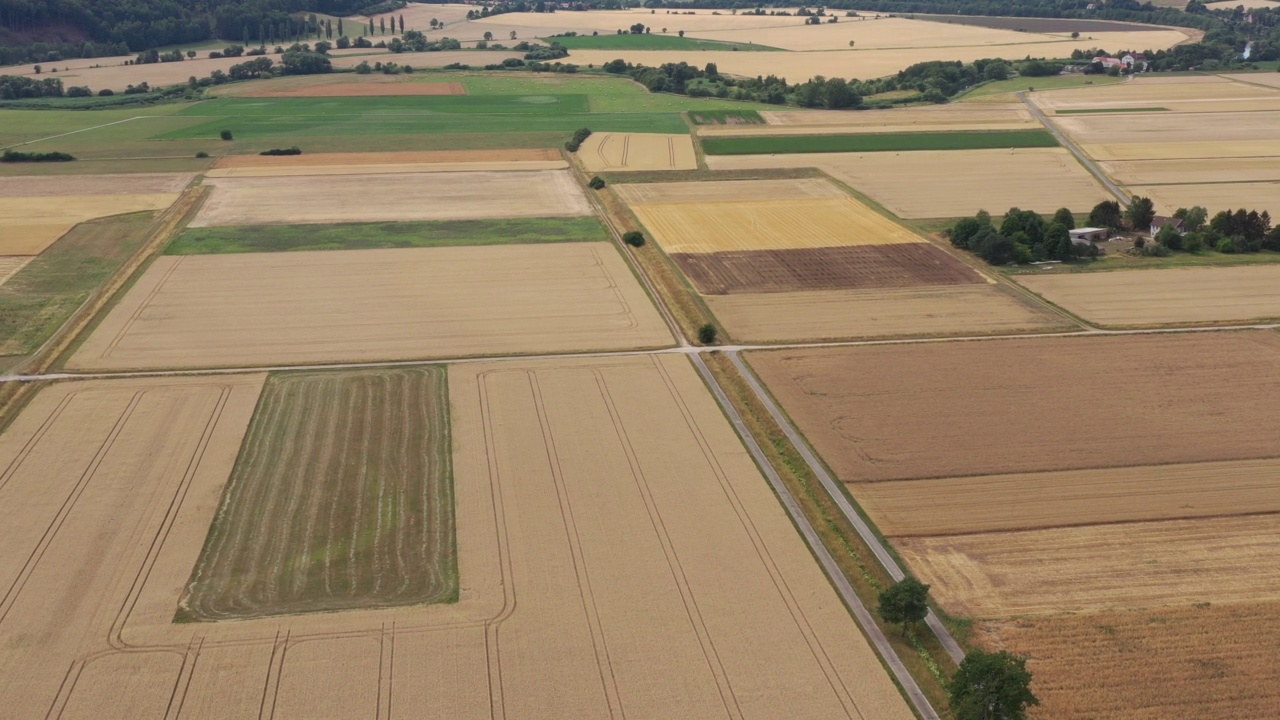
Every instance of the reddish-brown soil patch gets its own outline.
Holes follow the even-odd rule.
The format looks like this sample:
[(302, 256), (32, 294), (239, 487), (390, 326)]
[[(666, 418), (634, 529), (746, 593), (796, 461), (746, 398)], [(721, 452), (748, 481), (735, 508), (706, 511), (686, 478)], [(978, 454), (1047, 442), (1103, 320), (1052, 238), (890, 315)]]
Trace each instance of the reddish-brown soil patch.
[(924, 285), (952, 285), (984, 282), (978, 274), (944, 251), (928, 243), (901, 244), (781, 250), (739, 251), (708, 253), (679, 253), (671, 256), (704, 295), (720, 295), (740, 293), (771, 293), (810, 290), (865, 289), (914, 287)]
[(242, 93), (243, 97), (363, 97), (386, 96), (427, 96), (466, 95), (466, 90), (460, 82), (415, 82), (384, 82), (362, 83), (340, 82), (289, 88), (268, 89), (259, 91)]

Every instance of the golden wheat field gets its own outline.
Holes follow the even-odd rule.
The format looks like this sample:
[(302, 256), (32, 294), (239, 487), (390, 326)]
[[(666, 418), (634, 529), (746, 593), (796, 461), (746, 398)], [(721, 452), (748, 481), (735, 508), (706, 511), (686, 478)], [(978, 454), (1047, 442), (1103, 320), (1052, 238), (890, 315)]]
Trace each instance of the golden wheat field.
[(850, 491), (886, 536), (946, 535), (1136, 521), (1280, 512), (1280, 497), (1275, 480), (1280, 474), (1280, 459), (1259, 459), (1190, 464), (1080, 470), (1043, 473), (1021, 473), (926, 480), (911, 480), (850, 484)]
[(989, 617), (1104, 611), (1210, 602), (1260, 602), (1280, 599), (1280, 574), (1267, 571), (1280, 547), (1280, 514), (1112, 524), (1012, 532), (901, 538), (894, 545), (922, 581), (932, 586), (934, 595), (949, 612), (970, 616)]
[(1147, 270), (1126, 270), (1102, 273), (1050, 274), (1014, 276), (1018, 282), (1053, 303), (1093, 323), (1110, 326), (1120, 326), (1243, 321), (1280, 317), (1280, 266), (1264, 264), (1235, 267), (1196, 267)]
[(220, 158), (204, 176), (208, 178), (231, 177), (281, 177), (311, 175), (377, 175), (476, 171), (481, 172), (525, 170), (529, 171), (566, 169), (568, 165), (555, 150), (452, 150), (356, 153), (318, 153), (296, 156), (231, 155)]
[[(1199, 205), (1216, 210), (1240, 208), (1270, 212), (1273, 216), (1280, 215), (1280, 181), (1248, 182), (1164, 185), (1137, 185), (1128, 187), (1135, 195), (1150, 197), (1154, 202), (1157, 211), (1166, 214), (1171, 214), (1179, 208)], [(1280, 158), (1273, 159), (1280, 163)]]
[[(38, 195), (33, 197), (5, 196), (0, 198), (0, 223), (5, 229), (0, 238), (0, 255), (37, 255), (77, 224), (84, 221), (118, 214), (165, 209), (178, 199), (178, 193), (174, 192), (128, 195), (93, 194), (79, 195)], [(45, 187), (44, 183), (37, 183), (37, 187)]]
[(1187, 160), (1186, 169), (1189, 174), (1196, 172), (1205, 165), (1205, 161), (1223, 158), (1271, 158), (1280, 157), (1280, 140), (1215, 140), (1208, 137), (1202, 140), (1174, 142), (1132, 142), (1082, 145), (1082, 149), (1091, 157), (1100, 161), (1145, 160)]
[(648, 133), (623, 133), (597, 132), (588, 137), (582, 144), (577, 156), (584, 169), (594, 172), (612, 171), (693, 170), (697, 168), (692, 138), (687, 135)]
[[(928, 126), (961, 126), (966, 129), (984, 129), (992, 126), (1001, 127), (1018, 124), (1033, 126), (1038, 124), (1023, 103), (1007, 103), (988, 105), (925, 105), (852, 113), (839, 110), (790, 110), (760, 111), (768, 126), (781, 126), (798, 127), (831, 125), (871, 129), (881, 127), (908, 128), (919, 125)], [(705, 126), (698, 129), (700, 135), (732, 126)], [(747, 129), (762, 129), (758, 125)]]
[[(1064, 148), (1029, 148), (1025, 149), (849, 153), (827, 153), (771, 155), (707, 156), (708, 167), (719, 170), (767, 168), (816, 167), (868, 196), (899, 217), (910, 218), (960, 217), (973, 214), (982, 208), (999, 215), (1011, 207), (1051, 212), (1060, 206), (1082, 211), (1111, 196)], [(962, 173), (967, 182), (957, 183), (954, 179)]]
[[(1262, 141), (1270, 144), (1280, 139), (1280, 117), (1272, 113), (1262, 112), (1226, 112), (1213, 114), (1210, 120), (1198, 113), (1152, 112), (1142, 114), (1141, 122), (1120, 122), (1115, 118), (1107, 117), (1108, 113), (1059, 116), (1053, 117), (1053, 122), (1084, 146), (1151, 142), (1154, 138), (1163, 143), (1197, 143), (1203, 141)], [(1265, 154), (1255, 147), (1254, 155)]]
[(1100, 163), (1105, 173), (1117, 182), (1128, 185), (1155, 185), (1201, 183), (1231, 183), (1257, 181), (1280, 181), (1280, 160), (1274, 157), (1221, 157), (1210, 162), (1181, 160), (1120, 160)]
[(673, 342), (669, 330), (615, 248), (605, 243), (455, 247), (159, 257), (72, 357), (68, 365), (80, 369), (184, 368), (457, 357), (487, 354), (559, 352), (663, 346)]

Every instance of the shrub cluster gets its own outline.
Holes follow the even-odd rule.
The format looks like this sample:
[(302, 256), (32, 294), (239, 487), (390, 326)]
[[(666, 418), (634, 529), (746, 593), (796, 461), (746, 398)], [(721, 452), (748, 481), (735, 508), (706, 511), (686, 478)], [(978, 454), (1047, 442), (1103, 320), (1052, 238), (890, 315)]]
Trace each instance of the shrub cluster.
[(1075, 226), (1070, 209), (1062, 208), (1048, 221), (1036, 212), (1011, 208), (997, 229), (988, 213), (981, 211), (973, 217), (960, 220), (947, 232), (953, 245), (971, 252), (993, 265), (1002, 265), (1012, 262), (1023, 263), (1047, 260), (1068, 260), (1082, 256), (1096, 256), (1099, 250), (1093, 245), (1075, 245), (1068, 232)]
[(576, 131), (571, 140), (565, 143), (565, 148), (570, 152), (577, 152), (580, 146), (593, 132), (589, 129), (584, 127)]
[(292, 147), (283, 149), (279, 148), (274, 148), (260, 152), (259, 154), (265, 156), (289, 156), (302, 154), (301, 148), (294, 146)]
[(12, 163), (15, 162), (63, 162), (76, 160), (74, 156), (63, 152), (29, 153), (10, 150), (5, 150), (2, 157), (0, 155), (0, 162)]

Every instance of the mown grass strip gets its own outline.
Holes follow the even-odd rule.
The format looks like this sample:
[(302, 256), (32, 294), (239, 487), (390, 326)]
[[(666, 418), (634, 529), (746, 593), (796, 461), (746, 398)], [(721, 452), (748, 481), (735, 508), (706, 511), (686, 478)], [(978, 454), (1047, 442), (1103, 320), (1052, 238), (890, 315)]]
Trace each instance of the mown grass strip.
[(1169, 111), (1169, 108), (1159, 107), (1140, 107), (1138, 108), (1108, 108), (1059, 110), (1054, 113), (1058, 115), (1093, 114), (1108, 113), (1128, 113)]
[(187, 228), (165, 249), (164, 254), (177, 255), (396, 248), (547, 243), (585, 241), (609, 241), (608, 233), (595, 217), (478, 220), (294, 225)]
[(1059, 145), (1054, 137), (1045, 129), (996, 131), (882, 133), (846, 135), (727, 137), (706, 138), (701, 141), (704, 152), (709, 155), (721, 155), (896, 151), (1050, 147)]

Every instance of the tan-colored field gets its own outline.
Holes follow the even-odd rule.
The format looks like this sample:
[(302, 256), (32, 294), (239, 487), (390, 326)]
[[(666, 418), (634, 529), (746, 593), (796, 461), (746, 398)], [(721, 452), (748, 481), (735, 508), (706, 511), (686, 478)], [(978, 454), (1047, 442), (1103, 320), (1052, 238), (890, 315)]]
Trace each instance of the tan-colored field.
[[(264, 88), (238, 93), (243, 97), (354, 97), (466, 95), (465, 87), (459, 82), (426, 82), (406, 80), (397, 81), (354, 82), (338, 82), (318, 83), (294, 88)], [(405, 76), (380, 75), (370, 77), (399, 79)]]
[(993, 286), (977, 285), (890, 289), (818, 291), (707, 296), (705, 301), (733, 338), (743, 342), (797, 342), (827, 339), (865, 338), (898, 336), (979, 335), (1023, 332), (1064, 327), (1059, 319)]
[(1216, 2), (1206, 3), (1206, 7), (1211, 10), (1231, 10), (1242, 6), (1247, 9), (1275, 9), (1280, 8), (1280, 3), (1273, 0), (1220, 0)]
[(557, 160), (518, 161), (493, 161), (442, 163), (366, 164), (342, 165), (306, 165), (298, 166), (229, 168), (209, 170), (205, 178), (243, 178), (366, 175), (409, 175), (423, 173), (484, 173), (518, 171), (548, 171), (568, 169), (568, 162)]
[(1210, 602), (1258, 602), (1280, 599), (1280, 575), (1273, 571), (1275, 554), (1280, 551), (1280, 514), (1211, 519), (1176, 520), (1012, 532), (899, 539), (894, 546), (923, 582), (932, 585), (933, 595), (949, 612), (982, 617), (1100, 611)]
[[(1106, 113), (1057, 116), (1052, 121), (1083, 145), (1102, 145), (1126, 143), (1145, 143), (1156, 137), (1162, 143), (1197, 143), (1201, 141), (1280, 141), (1280, 114), (1261, 112), (1216, 113), (1208, 117), (1198, 113), (1152, 112), (1142, 114), (1140, 121), (1119, 121)], [(1255, 144), (1253, 155), (1268, 154)], [(1193, 86), (1198, 88), (1219, 86), (1210, 84)]]
[(1280, 159), (1273, 157), (1253, 157), (1231, 158), (1214, 158), (1212, 162), (1179, 160), (1136, 160), (1103, 162), (1102, 169), (1118, 183), (1137, 185), (1195, 183), (1230, 183), (1248, 181), (1280, 181)]
[[(1016, 280), (1053, 303), (1091, 322), (1108, 326), (1153, 325), (1171, 323), (1201, 323), (1239, 321), (1280, 317), (1280, 265), (1261, 264), (1235, 267), (1197, 267), (1088, 273), (1017, 275)], [(1245, 201), (1243, 206), (1254, 207)]]
[(697, 168), (692, 138), (687, 135), (678, 135), (647, 133), (620, 133), (598, 132), (591, 135), (582, 144), (577, 155), (584, 169), (595, 172), (602, 171), (693, 170)]
[[(750, 355), (752, 365), (840, 479), (853, 482), (1198, 462), (1275, 457), (1280, 420), (1269, 408), (1280, 403), (1280, 334), (1268, 330), (1167, 335), (1042, 338), (761, 352)], [(1212, 428), (1212, 442), (1204, 441), (1206, 428)]]
[[(1259, 211), (1266, 210), (1274, 216), (1280, 215), (1280, 181), (1266, 182), (1246, 182), (1232, 183), (1132, 186), (1128, 189), (1135, 195), (1151, 197), (1158, 212), (1170, 214), (1179, 208), (1197, 205), (1215, 209), (1246, 208)], [(1276, 163), (1280, 163), (1280, 158), (1275, 158)]]
[(113, 215), (144, 211), (162, 210), (172, 204), (178, 197), (177, 192), (133, 195), (73, 195), (25, 197), (5, 196), (0, 198), (0, 223), (5, 229), (0, 238), (0, 255), (37, 255), (77, 224), (84, 221)]
[(1271, 717), (1280, 702), (1280, 676), (1270, 654), (1280, 643), (1280, 625), (1274, 622), (1280, 603), (1202, 605), (1080, 615), (1022, 618), (975, 623), (975, 635), (981, 645), (1027, 655), (1035, 693), (1042, 704), (1028, 712), (1032, 720), (1146, 720)]
[(1082, 470), (1047, 473), (1020, 473), (922, 481), (907, 480), (850, 485), (850, 490), (886, 536), (963, 534), (1122, 522), (1280, 512), (1280, 460), (1266, 459), (1192, 464)]
[[(403, 16), (406, 29), (418, 29), (424, 32), (431, 31), (430, 21), (434, 19), (447, 26), (465, 22), (467, 13), (475, 10), (475, 6), (462, 3), (452, 3), (434, 4), (411, 2), (404, 8), (383, 14), (372, 16), (376, 18), (386, 17), (389, 23), (392, 18), (398, 19)], [(456, 38), (456, 34), (444, 33), (449, 36)]]
[(1082, 149), (1094, 159), (1102, 161), (1132, 160), (1185, 159), (1212, 160), (1228, 158), (1280, 157), (1280, 140), (1221, 140), (1203, 139), (1189, 142), (1135, 142), (1083, 145)]
[(31, 256), (0, 256), (0, 285), (2, 285), (26, 265), (31, 260)]
[(281, 182), (268, 177), (210, 178), (205, 183), (214, 189), (190, 226), (286, 224), (290, 223), (321, 224), (351, 222), (570, 216), (590, 215), (591, 210), (580, 188), (567, 171), (514, 171), (313, 176), (305, 182)]
[(847, 193), (825, 179), (817, 178), (800, 178), (781, 180), (749, 180), (619, 184), (613, 186), (614, 192), (629, 205), (664, 204), (707, 204), (721, 202), (750, 202), (776, 200), (838, 199), (847, 197)]
[(1266, 73), (1249, 73), (1247, 74), (1230, 74), (1224, 75), (1221, 77), (1244, 83), (1253, 84), (1257, 84), (1280, 89), (1280, 77), (1274, 74)]
[(561, 160), (560, 152), (552, 149), (483, 149), (479, 150), (452, 150), (348, 153), (309, 153), (291, 156), (229, 155), (218, 158), (214, 165), (215, 170), (228, 169), (302, 167), (372, 166), (414, 164), (426, 165), (489, 162), (517, 163)]
[[(1012, 206), (1046, 212), (1065, 206), (1080, 212), (1111, 196), (1064, 148), (1032, 148), (1011, 150), (975, 150), (857, 153), (825, 153), (770, 155), (707, 156), (708, 167), (719, 170), (759, 168), (816, 167), (869, 196), (901, 218), (964, 217), (982, 208), (999, 215)], [(957, 184), (954, 178), (962, 174), (967, 181)]]
[(79, 369), (106, 369), (241, 366), (453, 357), (487, 354), (538, 353), (664, 346), (672, 341), (669, 331), (615, 248), (605, 243), (302, 252), (230, 255), (160, 256), (68, 363)]
[[(1022, 33), (1009, 30), (890, 17), (847, 18), (838, 16), (838, 22), (813, 26), (804, 24), (807, 18), (794, 16), (778, 17), (779, 27), (748, 29), (693, 31), (686, 33), (694, 37), (740, 43), (748, 42), (795, 51), (848, 50), (852, 39), (857, 47), (869, 50), (911, 48), (927, 49), (953, 47), (996, 46), (1061, 41), (1061, 37), (1043, 33)], [(682, 18), (670, 18), (670, 27), (681, 29)], [(651, 26), (655, 22), (666, 25), (668, 20), (646, 22)]]
[[(34, 176), (0, 177), (0, 198), (35, 197), (146, 195), (181, 193), (197, 175), (193, 173), (132, 173), (130, 174)], [(79, 204), (78, 200), (66, 204)]]
[[(1280, 94), (1265, 87), (1243, 82), (1235, 82), (1219, 76), (1191, 76), (1161, 77), (1157, 75), (1140, 75), (1125, 83), (1057, 89), (1035, 93), (1031, 96), (1036, 104), (1047, 110), (1094, 109), (1121, 107), (1168, 107), (1167, 103), (1181, 104), (1190, 107), (1203, 106), (1202, 112), (1212, 112), (1214, 103), (1225, 101), (1280, 100)], [(1151, 113), (1152, 117), (1166, 113)], [(1106, 120), (1103, 116), (1094, 119)]]
[[(868, 128), (886, 126), (899, 127), (917, 125), (953, 125), (979, 128), (989, 124), (1003, 125), (1023, 122), (1035, 124), (1034, 119), (1023, 103), (1008, 103), (995, 105), (933, 105), (908, 107), (852, 113), (839, 110), (805, 110), (761, 111), (761, 115), (769, 125), (792, 126), (812, 126), (833, 125)], [(700, 135), (718, 126), (699, 127)]]
[(687, 360), (672, 357), (461, 365), (450, 370), (461, 596), (456, 604), (301, 615), (225, 623), (172, 623), (173, 610), (200, 549), (249, 418), (263, 376), (80, 382), (44, 390), (0, 439), (0, 467), (8, 467), (0, 491), (0, 569), (12, 582), (0, 622), (0, 700), (13, 717), (159, 718), (179, 706), (184, 717), (532, 717), (646, 716), (852, 718), (910, 719), (909, 711)]

